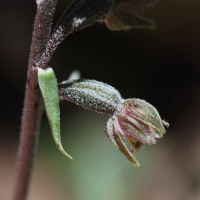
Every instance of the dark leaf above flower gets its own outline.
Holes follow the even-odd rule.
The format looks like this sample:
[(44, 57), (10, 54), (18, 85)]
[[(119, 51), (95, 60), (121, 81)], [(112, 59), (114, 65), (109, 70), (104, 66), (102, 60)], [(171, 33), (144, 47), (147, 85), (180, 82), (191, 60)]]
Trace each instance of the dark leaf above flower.
[(132, 28), (144, 28), (155, 29), (156, 26), (154, 22), (143, 17), (142, 14), (143, 11), (157, 3), (158, 0), (116, 0), (112, 10), (108, 16), (104, 19), (104, 21), (109, 29), (114, 30), (126, 30)]

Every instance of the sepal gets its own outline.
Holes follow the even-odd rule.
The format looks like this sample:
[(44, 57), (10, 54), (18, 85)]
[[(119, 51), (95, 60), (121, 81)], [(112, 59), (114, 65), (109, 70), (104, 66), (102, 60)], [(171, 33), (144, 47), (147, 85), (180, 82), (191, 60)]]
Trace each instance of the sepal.
[(65, 82), (59, 84), (58, 87), (59, 93), (59, 97), (75, 103), (83, 107), (100, 113), (104, 113), (112, 115), (120, 107), (122, 99), (120, 93), (113, 87), (107, 84), (93, 80), (89, 80), (79, 79), (80, 80), (64, 81)]

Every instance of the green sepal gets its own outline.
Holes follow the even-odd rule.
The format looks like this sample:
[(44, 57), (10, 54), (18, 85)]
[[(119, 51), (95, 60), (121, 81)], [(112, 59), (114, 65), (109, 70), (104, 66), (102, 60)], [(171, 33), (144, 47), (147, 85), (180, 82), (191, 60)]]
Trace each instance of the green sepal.
[(72, 159), (72, 157), (64, 151), (63, 147), (62, 147), (60, 131), (60, 114), (59, 105), (58, 90), (57, 81), (54, 72), (52, 68), (48, 68), (44, 70), (40, 68), (38, 68), (38, 78), (39, 86), (41, 90), (45, 106), (45, 108), (48, 119), (53, 137), (57, 147), (62, 153)]
[(79, 80), (64, 81), (58, 85), (58, 92), (59, 98), (68, 100), (69, 101), (73, 102), (87, 109), (95, 111), (101, 113), (103, 113), (111, 115), (120, 107), (122, 98), (121, 97), (120, 93), (113, 87), (105, 83), (93, 80), (81, 79), (77, 79)]

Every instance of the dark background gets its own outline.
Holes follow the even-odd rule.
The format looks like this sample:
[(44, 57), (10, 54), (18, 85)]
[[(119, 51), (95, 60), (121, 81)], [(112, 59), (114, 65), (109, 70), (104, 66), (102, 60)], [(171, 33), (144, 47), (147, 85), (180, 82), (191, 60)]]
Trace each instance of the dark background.
[[(119, 90), (124, 98), (137, 98), (144, 99), (156, 107), (162, 118), (170, 123), (165, 136), (154, 146), (148, 146), (136, 156), (141, 165), (137, 170), (126, 159), (113, 145), (105, 135), (103, 129), (109, 116), (93, 113), (68, 102), (61, 102), (61, 132), (63, 145), (66, 150), (75, 160), (71, 161), (58, 151), (51, 135), (45, 113), (43, 118), (37, 155), (30, 188), (29, 199), (56, 200), (108, 200), (112, 199), (119, 200), (166, 200), (195, 200), (200, 199), (200, 175), (199, 171), (200, 165), (200, 73), (200, 0), (161, 0), (148, 14), (154, 19), (158, 28), (154, 31), (143, 29), (133, 29), (129, 31), (111, 32), (104, 24), (96, 23), (92, 26), (81, 31), (72, 34), (61, 44), (51, 60), (50, 65), (54, 70), (59, 82), (66, 80), (71, 72), (75, 69), (80, 70), (83, 78), (93, 79), (105, 82)], [(2, 1), (0, 8), (0, 117), (0, 200), (9, 200), (12, 188), (17, 148), (18, 144), (26, 78), (27, 66), (31, 41), (33, 24), (36, 10), (35, 0), (24, 1), (20, 0)], [(54, 26), (70, 1), (59, 0), (54, 19)]]

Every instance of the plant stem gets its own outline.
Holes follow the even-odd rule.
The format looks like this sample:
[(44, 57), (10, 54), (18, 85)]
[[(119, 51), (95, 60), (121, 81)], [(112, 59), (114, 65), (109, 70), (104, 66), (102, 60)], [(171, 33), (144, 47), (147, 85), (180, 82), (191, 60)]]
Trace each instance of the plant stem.
[(110, 12), (114, 4), (114, 0), (86, 0), (88, 1), (82, 0), (74, 0), (70, 5), (64, 12), (59, 21), (46, 47), (46, 49), (43, 54), (36, 67), (42, 68), (44, 69), (52, 57), (53, 54), (59, 45), (65, 38), (67, 36), (75, 31), (80, 30), (88, 26), (92, 25), (96, 21), (104, 19)]
[(33, 163), (36, 145), (38, 138), (38, 132), (43, 111), (42, 104), (42, 100), (41, 95), (38, 84), (37, 72), (34, 67), (41, 57), (43, 52), (44, 52), (49, 39), (50, 38), (51, 26), (57, 0), (36, 0), (37, 4), (37, 12), (35, 21), (32, 41), (31, 48), (28, 70), (26, 89), (24, 104), (20, 137), (20, 141), (18, 150), (16, 172), (12, 200), (24, 200), (26, 199)]

